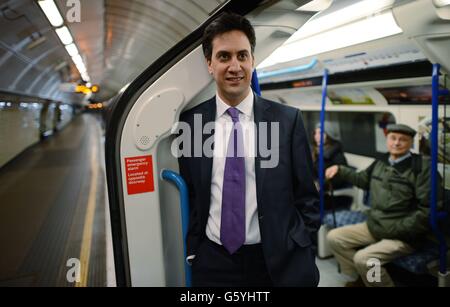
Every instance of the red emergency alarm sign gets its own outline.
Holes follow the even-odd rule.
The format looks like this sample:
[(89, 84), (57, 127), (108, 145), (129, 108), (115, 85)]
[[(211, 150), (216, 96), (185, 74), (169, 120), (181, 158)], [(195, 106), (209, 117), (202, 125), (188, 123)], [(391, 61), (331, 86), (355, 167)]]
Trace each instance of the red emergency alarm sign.
[(151, 154), (148, 156), (142, 156), (125, 158), (126, 178), (128, 195), (144, 193), (149, 192), (154, 192), (153, 164)]

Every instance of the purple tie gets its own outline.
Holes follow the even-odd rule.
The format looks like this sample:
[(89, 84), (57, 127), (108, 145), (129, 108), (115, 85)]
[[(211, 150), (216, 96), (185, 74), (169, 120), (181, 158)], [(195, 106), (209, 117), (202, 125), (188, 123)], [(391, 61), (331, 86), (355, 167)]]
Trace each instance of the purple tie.
[(222, 200), (221, 222), (220, 239), (224, 247), (232, 254), (245, 242), (245, 165), (244, 148), (242, 128), (239, 122), (239, 111), (235, 108), (230, 108), (226, 111), (232, 117), (233, 127), (228, 144), (224, 173)]

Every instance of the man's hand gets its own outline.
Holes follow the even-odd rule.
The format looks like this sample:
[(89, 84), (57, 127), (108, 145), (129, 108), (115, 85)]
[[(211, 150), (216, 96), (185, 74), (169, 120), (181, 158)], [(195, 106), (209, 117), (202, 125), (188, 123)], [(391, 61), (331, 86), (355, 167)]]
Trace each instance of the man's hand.
[(326, 179), (331, 179), (337, 174), (339, 170), (339, 166), (338, 165), (334, 165), (326, 169), (325, 174)]

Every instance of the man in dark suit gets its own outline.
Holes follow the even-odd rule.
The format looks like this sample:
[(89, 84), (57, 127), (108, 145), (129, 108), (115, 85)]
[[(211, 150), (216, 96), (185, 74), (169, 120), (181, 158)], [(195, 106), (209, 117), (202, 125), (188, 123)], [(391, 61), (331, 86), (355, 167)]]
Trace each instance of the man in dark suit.
[[(182, 144), (183, 150), (192, 153), (179, 157), (180, 173), (188, 185), (191, 211), (187, 239), (187, 260), (192, 266), (193, 286), (316, 286), (320, 280), (313, 249), (319, 224), (319, 206), (318, 193), (314, 185), (311, 155), (307, 137), (299, 110), (263, 99), (253, 93), (250, 86), (254, 62), (255, 32), (249, 21), (241, 16), (227, 13), (214, 20), (204, 31), (203, 48), (209, 71), (217, 84), (217, 92), (215, 97), (183, 113), (179, 122), (185, 122), (192, 130), (191, 145)], [(194, 148), (200, 139), (201, 154)], [(206, 129), (208, 123), (213, 123), (214, 129)], [(214, 155), (206, 153), (209, 144)]]

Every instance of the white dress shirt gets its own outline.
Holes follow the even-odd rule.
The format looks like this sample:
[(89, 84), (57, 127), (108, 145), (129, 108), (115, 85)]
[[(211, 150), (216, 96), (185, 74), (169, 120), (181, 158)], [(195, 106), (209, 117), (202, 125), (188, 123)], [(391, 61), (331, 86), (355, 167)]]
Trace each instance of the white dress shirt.
[[(223, 184), (227, 147), (233, 125), (231, 117), (226, 111), (230, 106), (225, 103), (216, 92), (216, 115), (214, 139), (214, 152), (211, 181), (211, 195), (209, 215), (206, 230), (206, 234), (209, 239), (214, 242), (221, 245), (220, 236), (221, 217)], [(255, 244), (261, 242), (257, 210), (256, 184), (255, 175), (255, 150), (256, 146), (255, 141), (255, 130), (253, 106), (254, 102), (254, 95), (252, 90), (246, 97), (236, 108), (240, 111), (239, 120), (243, 129), (245, 161), (246, 184), (245, 201), (245, 244)]]

